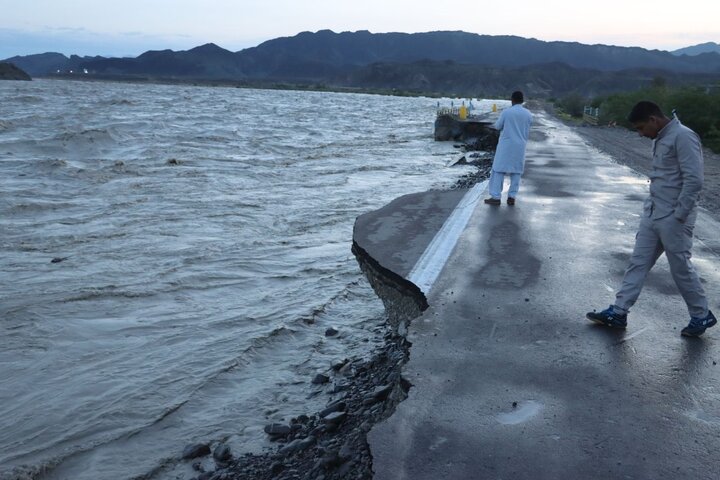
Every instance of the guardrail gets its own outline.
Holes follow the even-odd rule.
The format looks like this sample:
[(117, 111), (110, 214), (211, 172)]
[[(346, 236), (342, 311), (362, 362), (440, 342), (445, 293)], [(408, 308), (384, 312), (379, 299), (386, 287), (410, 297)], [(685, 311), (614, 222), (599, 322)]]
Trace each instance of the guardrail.
[[(472, 113), (476, 111), (471, 102), (469, 107), (464, 104), (458, 106), (452, 105), (449, 107), (441, 107), (438, 101), (437, 111), (436, 112), (438, 117), (440, 116), (447, 115), (455, 117), (461, 120), (474, 119), (486, 116), (489, 112), (484, 111), (477, 113)], [(497, 105), (493, 103), (491, 110), (495, 114), (498, 110)]]
[(450, 115), (459, 116), (460, 112), (460, 107), (442, 107), (437, 109), (437, 116), (446, 115)]
[(583, 113), (583, 120), (587, 123), (597, 126), (599, 122), (600, 113), (599, 108), (590, 107), (585, 105)]

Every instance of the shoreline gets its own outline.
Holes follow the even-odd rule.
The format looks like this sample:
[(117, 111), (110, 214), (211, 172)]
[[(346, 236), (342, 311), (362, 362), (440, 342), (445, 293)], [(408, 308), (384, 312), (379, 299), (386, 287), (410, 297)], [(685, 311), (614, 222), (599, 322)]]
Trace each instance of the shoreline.
[(61, 80), (83, 82), (98, 82), (159, 85), (179, 85), (205, 87), (238, 88), (243, 89), (272, 90), (330, 93), (341, 93), (420, 98), (443, 98), (447, 95), (430, 92), (423, 92), (408, 90), (332, 86), (321, 84), (284, 82), (280, 80), (276, 81), (267, 81), (217, 80), (211, 80), (180, 78), (128, 76), (117, 76), (109, 75), (105, 76), (88, 74), (58, 74), (32, 77), (33, 79), (48, 80)]
[[(362, 271), (379, 298), (383, 301), (388, 319), (384, 334), (384, 344), (370, 354), (369, 360), (347, 359), (332, 366), (332, 373), (317, 379), (313, 383), (333, 385), (329, 391), (316, 391), (309, 394), (328, 394), (328, 401), (324, 410), (291, 418), (288, 423), (266, 425), (265, 431), (271, 441), (277, 444), (273, 450), (258, 454), (244, 453), (234, 457), (229, 448), (222, 443), (188, 445), (180, 461), (188, 462), (198, 474), (193, 480), (343, 480), (351, 478), (369, 480), (373, 478), (372, 456), (366, 436), (372, 427), (390, 417), (398, 404), (405, 399), (412, 384), (401, 376), (402, 368), (409, 359), (411, 345), (405, 335), (410, 322), (428, 307), (423, 293), (413, 284), (383, 267), (353, 241), (352, 251)], [(466, 154), (453, 165), (474, 165), (476, 171), (461, 175), (448, 190), (467, 189), (489, 177), (493, 156), (473, 153), (472, 147), (461, 145)], [(214, 462), (215, 469), (204, 471), (211, 463), (200, 458), (209, 456)]]
[[(406, 326), (427, 307), (424, 297), (414, 285), (382, 267), (354, 242), (352, 251), (369, 282), (385, 305), (388, 319), (384, 335), (385, 344), (372, 352), (368, 360), (346, 359), (332, 366), (332, 372), (327, 375), (320, 375), (312, 382), (317, 385), (326, 385), (331, 388), (310, 393), (327, 395), (328, 401), (323, 410), (298, 416), (285, 423), (266, 424), (265, 433), (276, 446), (273, 450), (258, 454), (244, 453), (235, 458), (224, 443), (190, 445), (185, 448), (182, 460), (190, 463), (198, 473), (194, 480), (317, 480), (372, 479), (372, 457), (366, 435), (374, 425), (390, 417), (399, 403), (403, 401), (412, 385), (401, 374), (401, 369), (408, 359), (411, 344), (405, 339)], [(211, 453), (215, 468), (200, 457), (208, 457)], [(209, 464), (213, 469), (205, 471)]]

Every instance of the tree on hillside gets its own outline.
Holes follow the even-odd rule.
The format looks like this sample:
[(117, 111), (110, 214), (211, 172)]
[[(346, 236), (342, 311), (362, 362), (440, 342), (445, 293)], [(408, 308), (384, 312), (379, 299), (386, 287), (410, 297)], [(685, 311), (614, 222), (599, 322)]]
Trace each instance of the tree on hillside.
[(587, 103), (584, 97), (576, 93), (571, 93), (573, 94), (568, 95), (561, 99), (558, 103), (558, 107), (563, 111), (568, 114), (574, 117), (580, 117), (583, 115), (584, 107)]
[(705, 146), (720, 153), (720, 91), (706, 88), (692, 87), (671, 88), (656, 86), (630, 92), (611, 95), (603, 99), (600, 107), (602, 123), (615, 122), (628, 128), (632, 128), (627, 119), (627, 114), (638, 101), (647, 100), (657, 103), (669, 117), (674, 109), (681, 122), (696, 132), (701, 138)]

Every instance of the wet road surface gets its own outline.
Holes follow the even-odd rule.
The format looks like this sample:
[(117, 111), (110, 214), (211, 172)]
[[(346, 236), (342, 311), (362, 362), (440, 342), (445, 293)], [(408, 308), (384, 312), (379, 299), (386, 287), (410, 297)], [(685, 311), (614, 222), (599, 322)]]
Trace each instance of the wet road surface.
[[(491, 479), (620, 478), (635, 479), (720, 478), (720, 327), (708, 330), (701, 339), (685, 339), (679, 333), (690, 318), (674, 284), (663, 256), (651, 272), (639, 300), (629, 316), (627, 331), (615, 331), (586, 321), (585, 312), (612, 304), (631, 252), (648, 180), (591, 148), (567, 127), (538, 113), (527, 153), (528, 162), (516, 207), (478, 205), (441, 274), (425, 294), (431, 307), (409, 327), (408, 338), (413, 345), (403, 376), (414, 385), (393, 416), (375, 427), (369, 435), (376, 479)], [(459, 199), (456, 192), (431, 193), (402, 198), (380, 211), (367, 214), (356, 227), (355, 241), (388, 268), (405, 277)], [(701, 210), (697, 224), (693, 259), (715, 313), (720, 311), (720, 225)], [(414, 220), (405, 222), (410, 211)]]

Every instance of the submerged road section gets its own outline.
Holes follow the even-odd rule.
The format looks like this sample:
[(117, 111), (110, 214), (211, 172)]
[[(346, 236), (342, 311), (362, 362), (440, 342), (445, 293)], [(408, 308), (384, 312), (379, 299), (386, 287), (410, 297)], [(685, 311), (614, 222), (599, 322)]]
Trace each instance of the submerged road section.
[[(611, 304), (632, 250), (648, 180), (587, 145), (570, 128), (538, 112), (528, 148), (526, 172), (516, 206), (491, 207), (480, 202), (473, 209), (454, 247), (430, 286), (418, 286), (430, 306), (410, 324), (406, 335), (413, 346), (402, 376), (413, 385), (392, 416), (372, 429), (368, 438), (373, 456), (375, 479), (639, 479), (720, 479), (720, 326), (709, 330), (698, 340), (679, 336), (689, 317), (663, 256), (652, 271), (623, 333), (585, 321), (585, 312)], [(407, 280), (445, 222), (463, 202), (463, 191), (412, 194), (357, 219), (354, 242), (382, 267)], [(720, 225), (704, 211), (699, 212), (693, 258), (715, 313), (720, 312)]]

